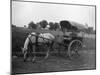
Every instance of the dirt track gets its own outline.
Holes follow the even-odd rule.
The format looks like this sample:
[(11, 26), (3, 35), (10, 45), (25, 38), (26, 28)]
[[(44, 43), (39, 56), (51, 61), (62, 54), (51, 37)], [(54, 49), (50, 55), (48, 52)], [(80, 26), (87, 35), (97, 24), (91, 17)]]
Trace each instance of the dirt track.
[(33, 72), (31, 73), (44, 72), (49, 72), (53, 71), (51, 72), (55, 71), (53, 72), (58, 71), (65, 71), (72, 70), (76, 70), (81, 69), (79, 70), (88, 69), (95, 69), (96, 65), (95, 67), (95, 50), (82, 50), (80, 53), (81, 56), (76, 59), (70, 60), (67, 58), (65, 58), (61, 56), (53, 56), (55, 55), (49, 56), (49, 57), (48, 59), (40, 63), (41, 62), (34, 63), (34, 64), (31, 62), (23, 62), (23, 59), (21, 57), (13, 58), (12, 61), (12, 67), (13, 65), (12, 69), (12, 72), (15, 73), (29, 73)]

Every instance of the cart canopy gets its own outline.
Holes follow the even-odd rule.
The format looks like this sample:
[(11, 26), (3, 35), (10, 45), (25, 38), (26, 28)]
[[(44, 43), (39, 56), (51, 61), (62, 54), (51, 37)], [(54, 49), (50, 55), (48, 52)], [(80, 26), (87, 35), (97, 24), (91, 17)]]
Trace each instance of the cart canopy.
[(62, 20), (64, 21), (60, 21), (60, 23), (61, 29), (65, 28), (69, 30), (76, 30), (74, 31), (78, 30), (82, 30), (87, 28), (83, 25), (72, 21)]

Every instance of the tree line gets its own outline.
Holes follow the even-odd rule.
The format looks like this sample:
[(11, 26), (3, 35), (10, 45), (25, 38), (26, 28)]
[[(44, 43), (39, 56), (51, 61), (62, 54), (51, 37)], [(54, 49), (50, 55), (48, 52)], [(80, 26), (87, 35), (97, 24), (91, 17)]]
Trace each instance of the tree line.
[(46, 20), (42, 20), (42, 21), (35, 23), (32, 21), (28, 24), (28, 28), (31, 29), (44, 29), (55, 30), (60, 29), (60, 27), (59, 23), (55, 22), (47, 22)]

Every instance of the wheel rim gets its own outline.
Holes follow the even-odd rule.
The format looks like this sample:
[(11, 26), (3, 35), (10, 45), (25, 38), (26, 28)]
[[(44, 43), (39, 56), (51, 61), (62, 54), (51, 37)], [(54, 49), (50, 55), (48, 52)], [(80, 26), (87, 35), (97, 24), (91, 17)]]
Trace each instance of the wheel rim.
[(78, 50), (79, 51), (82, 47), (82, 42), (79, 40), (74, 40), (69, 44), (68, 49), (68, 55), (70, 59), (75, 58), (73, 57), (79, 56)]

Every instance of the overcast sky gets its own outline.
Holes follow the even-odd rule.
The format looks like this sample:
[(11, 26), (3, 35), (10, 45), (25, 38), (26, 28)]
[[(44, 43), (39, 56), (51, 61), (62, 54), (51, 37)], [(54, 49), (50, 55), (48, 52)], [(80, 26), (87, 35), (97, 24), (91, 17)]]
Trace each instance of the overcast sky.
[(21, 26), (28, 25), (28, 24), (30, 21), (34, 21), (35, 23), (40, 21), (43, 20), (47, 20), (48, 22), (52, 21), (53, 22), (58, 22), (62, 20), (68, 20), (77, 22), (83, 24), (87, 23), (90, 26), (94, 27), (95, 30), (95, 7), (91, 6), (87, 6), (71, 5), (55, 4), (40, 3), (28, 2), (24, 2), (12, 1), (12, 24), (13, 24), (17, 26)]

